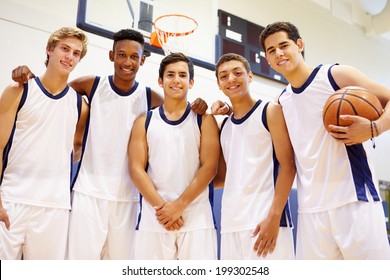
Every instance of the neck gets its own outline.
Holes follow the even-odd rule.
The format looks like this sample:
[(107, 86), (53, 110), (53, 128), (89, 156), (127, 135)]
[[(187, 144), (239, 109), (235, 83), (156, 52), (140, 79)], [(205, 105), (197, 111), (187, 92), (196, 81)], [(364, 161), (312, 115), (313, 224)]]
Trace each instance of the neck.
[(46, 71), (43, 75), (39, 77), (40, 81), (47, 91), (53, 95), (56, 95), (63, 91), (64, 89), (67, 85), (68, 81), (68, 76), (70, 75), (61, 75), (57, 73), (53, 73), (52, 71)]
[(295, 69), (295, 71), (284, 77), (287, 79), (287, 80), (293, 87), (298, 88), (302, 86), (307, 80), (314, 69), (313, 67), (309, 67), (309, 66), (303, 63), (299, 68)]
[(253, 107), (256, 102), (256, 100), (252, 99), (252, 98), (249, 94), (244, 98), (242, 98), (238, 100), (231, 100), (234, 112), (234, 113), (235, 118), (239, 118), (237, 119), (244, 117)]
[(120, 90), (124, 92), (130, 91), (129, 90), (133, 87), (135, 83), (135, 79), (128, 80), (124, 80), (120, 78), (114, 74), (113, 77), (113, 82), (116, 87)]
[(163, 106), (165, 116), (170, 120), (173, 121), (180, 119), (184, 113), (186, 109), (188, 104), (187, 100), (182, 100), (178, 101), (174, 100), (169, 101), (165, 100)]

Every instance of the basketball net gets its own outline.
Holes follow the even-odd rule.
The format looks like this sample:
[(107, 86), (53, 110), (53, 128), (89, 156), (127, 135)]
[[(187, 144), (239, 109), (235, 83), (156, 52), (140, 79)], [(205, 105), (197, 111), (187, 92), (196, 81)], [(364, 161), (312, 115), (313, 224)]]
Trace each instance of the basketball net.
[[(190, 17), (184, 15), (178, 14), (168, 14), (158, 17), (154, 22), (154, 26), (155, 32), (152, 33), (151, 38), (151, 44), (162, 48), (165, 55), (168, 55), (175, 52), (181, 52), (188, 55), (188, 50), (190, 45), (188, 36), (189, 36), (195, 31), (198, 26), (198, 24), (196, 20)], [(159, 46), (158, 46), (156, 41), (154, 37), (157, 37), (158, 42)]]

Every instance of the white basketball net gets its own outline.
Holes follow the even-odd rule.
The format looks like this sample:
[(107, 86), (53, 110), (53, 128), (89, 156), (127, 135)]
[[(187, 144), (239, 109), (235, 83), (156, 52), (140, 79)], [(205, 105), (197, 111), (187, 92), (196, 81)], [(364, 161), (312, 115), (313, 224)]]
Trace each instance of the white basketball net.
[(178, 14), (171, 14), (162, 16), (156, 19), (154, 23), (154, 27), (157, 34), (158, 40), (161, 45), (165, 55), (176, 52), (181, 52), (188, 55), (188, 50), (190, 45), (188, 36), (192, 34), (196, 30), (198, 23), (193, 19), (187, 16)]

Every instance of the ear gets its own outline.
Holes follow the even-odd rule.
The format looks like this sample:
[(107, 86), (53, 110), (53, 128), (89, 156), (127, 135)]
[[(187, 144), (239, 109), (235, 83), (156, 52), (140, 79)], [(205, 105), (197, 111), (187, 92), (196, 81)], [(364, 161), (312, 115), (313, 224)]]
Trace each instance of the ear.
[(302, 53), (304, 49), (304, 42), (301, 38), (299, 39), (298, 39), (296, 44), (297, 44), (298, 47), (300, 52)]
[(114, 59), (114, 53), (111, 49), (109, 52), (109, 57), (110, 61), (112, 61), (113, 63)]
[(194, 79), (191, 79), (189, 85), (189, 89), (191, 89), (193, 87), (194, 83)]
[(249, 82), (250, 84), (253, 80), (253, 73), (251, 70), (248, 74), (249, 78)]
[(142, 55), (140, 63), (140, 67), (141, 66), (145, 63), (146, 57), (145, 55)]
[(159, 77), (158, 79), (158, 83), (161, 88), (163, 88), (163, 82), (162, 78)]

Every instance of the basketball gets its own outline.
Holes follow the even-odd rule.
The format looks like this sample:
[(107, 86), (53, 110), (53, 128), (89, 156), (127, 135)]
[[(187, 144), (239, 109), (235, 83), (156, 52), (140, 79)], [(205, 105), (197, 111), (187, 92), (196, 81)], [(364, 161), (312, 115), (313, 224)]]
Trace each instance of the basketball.
[(356, 115), (372, 120), (377, 120), (381, 115), (383, 110), (379, 99), (373, 94), (366, 89), (359, 87), (346, 87), (338, 90), (328, 98), (323, 109), (323, 121), (325, 128), (329, 131), (328, 127), (330, 124), (340, 126), (348, 126), (353, 122), (340, 119), (339, 115)]

